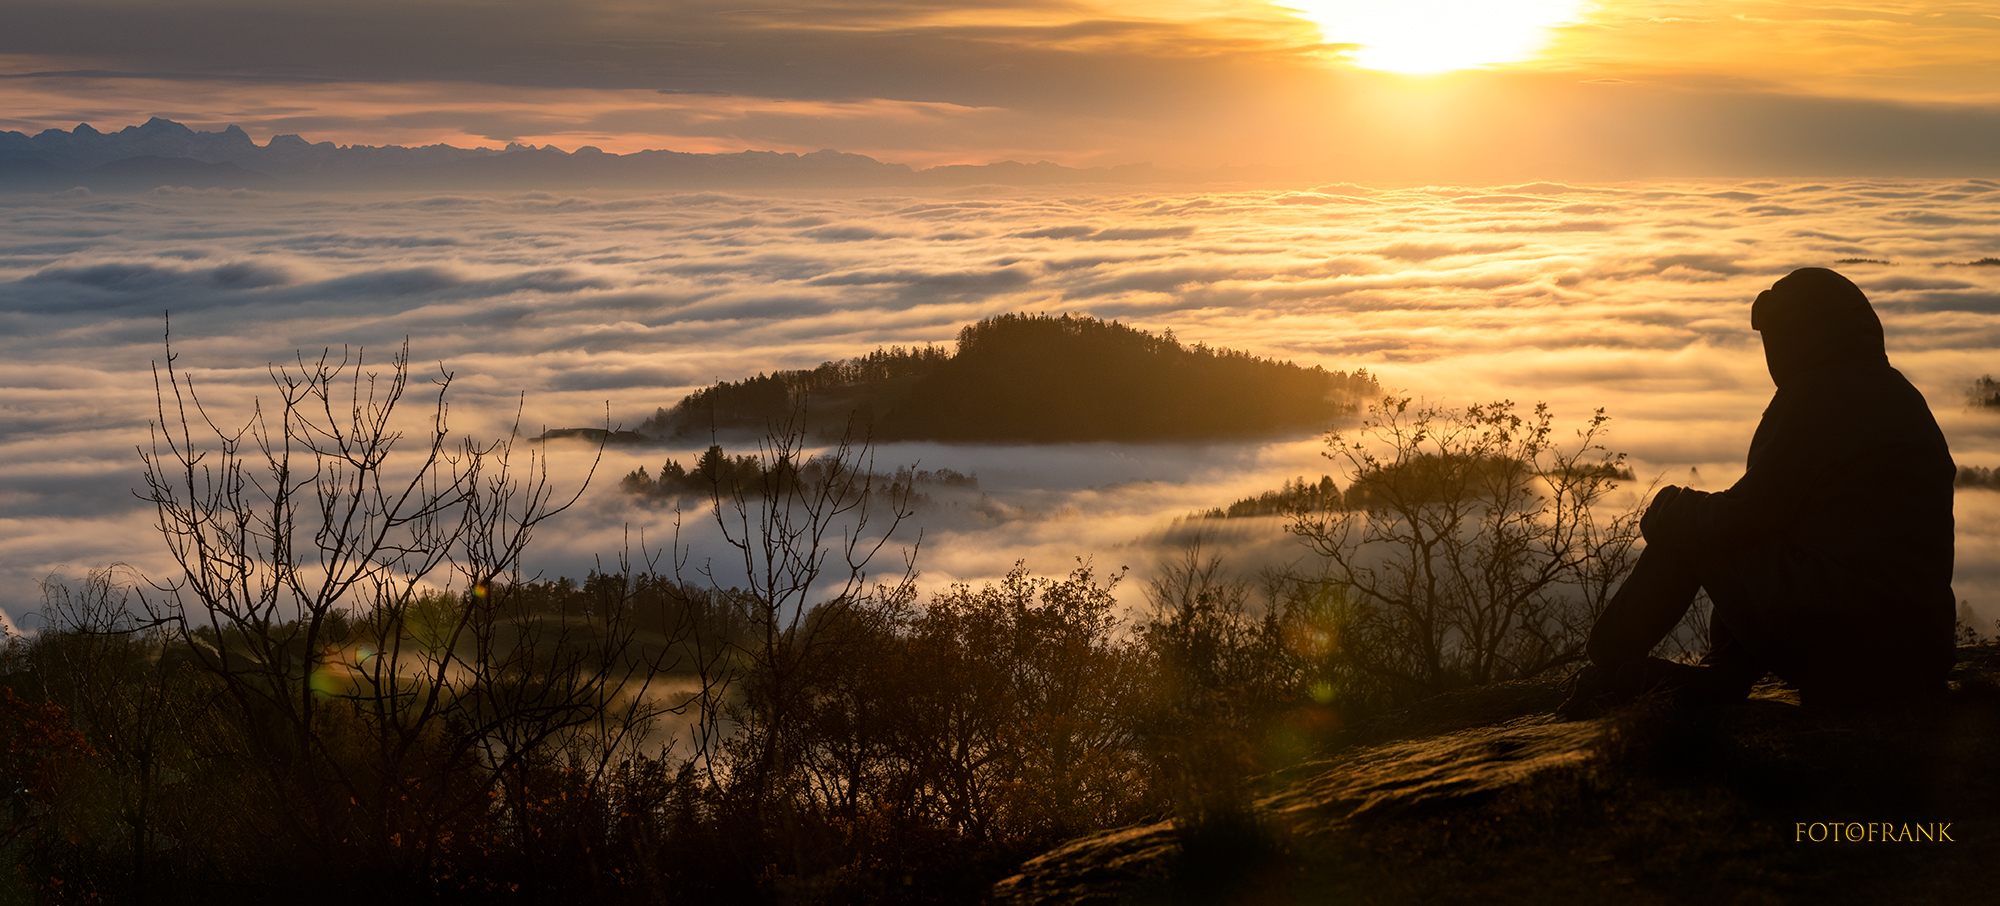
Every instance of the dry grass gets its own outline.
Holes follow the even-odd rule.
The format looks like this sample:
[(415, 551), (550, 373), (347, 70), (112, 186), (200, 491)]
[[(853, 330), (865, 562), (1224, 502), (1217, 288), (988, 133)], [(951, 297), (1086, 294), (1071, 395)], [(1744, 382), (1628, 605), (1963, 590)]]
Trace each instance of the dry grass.
[[(1767, 683), (1750, 702), (1717, 711), (1688, 711), (1663, 701), (1642, 701), (1599, 720), (1591, 758), (1539, 773), (1497, 792), (1424, 804), (1304, 834), (1273, 833), (1268, 822), (1243, 821), (1234, 840), (1222, 825), (1182, 836), (1191, 846), (1158, 880), (1131, 888), (1124, 903), (1784, 903), (1991, 902), (2000, 853), (2000, 646), (1962, 648), (1951, 694), (1934, 704), (1866, 712), (1806, 709), (1784, 687)], [(1554, 692), (1549, 682), (1539, 694), (1530, 685), (1436, 702), (1352, 733), (1367, 744), (1513, 718)], [(1800, 822), (1949, 823), (1952, 842), (1816, 843), (1796, 840)], [(1321, 764), (1270, 781), (1294, 783)]]

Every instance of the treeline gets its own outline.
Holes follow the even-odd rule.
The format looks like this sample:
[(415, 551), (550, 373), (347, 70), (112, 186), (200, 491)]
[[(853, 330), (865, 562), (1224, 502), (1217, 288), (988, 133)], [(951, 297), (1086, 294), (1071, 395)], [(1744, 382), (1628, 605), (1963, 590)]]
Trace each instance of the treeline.
[(1310, 482), (1302, 476), (1288, 480), (1279, 489), (1240, 499), (1224, 507), (1218, 507), (1192, 514), (1191, 518), (1205, 519), (1245, 518), (1263, 516), (1289, 516), (1305, 511), (1343, 507), (1343, 496), (1331, 477), (1324, 474), (1317, 483)]
[(830, 482), (844, 482), (920, 506), (929, 499), (925, 490), (978, 491), (977, 477), (948, 469), (920, 470), (905, 466), (886, 474), (858, 471), (838, 466), (838, 460), (812, 456), (796, 466), (790, 458), (778, 458), (767, 465), (763, 456), (756, 454), (729, 455), (721, 445), (710, 445), (688, 469), (672, 458), (666, 460), (655, 477), (642, 466), (620, 479), (620, 490), (643, 499), (678, 501), (688, 498), (732, 497), (740, 494), (783, 495), (799, 482), (809, 487)]
[(1164, 441), (1264, 435), (1292, 429), (1321, 426), (1378, 390), (1374, 379), (1362, 370), (1349, 373), (1297, 365), (1203, 344), (1183, 345), (1168, 331), (1163, 337), (1089, 316), (1008, 314), (963, 327), (952, 355), (937, 347), (883, 349), (862, 358), (826, 363), (811, 371), (790, 371), (707, 387), (647, 420), (640, 429), (657, 436), (689, 437), (717, 430), (764, 430), (805, 408), (818, 432), (853, 426), (871, 430), (873, 439), (1007, 442)]
[(1960, 488), (2000, 490), (2000, 472), (1988, 467), (1972, 466), (1959, 466), (1955, 476), (1954, 487)]
[(815, 431), (843, 430), (850, 418), (858, 418), (865, 428), (878, 408), (886, 408), (915, 379), (932, 372), (951, 355), (944, 349), (928, 344), (922, 347), (886, 346), (860, 357), (826, 362), (813, 369), (779, 371), (733, 382), (724, 381), (691, 393), (670, 409), (661, 408), (639, 425), (638, 432), (667, 439), (685, 439), (722, 431), (763, 432), (775, 425), (786, 423), (805, 403)]
[(1979, 378), (1975, 379), (1965, 388), (1966, 405), (1977, 408), (2000, 408), (2000, 381), (1996, 381), (1989, 375), (1983, 375)]
[[(78, 587), (50, 586), (47, 629), (32, 639), (10, 638), (0, 668), (0, 782), (8, 793), (0, 827), (7, 902), (334, 902), (363, 896), (402, 902), (977, 902), (1021, 860), (1079, 833), (1172, 814), (1224, 808), (1239, 779), (1305, 755), (1317, 731), (1357, 705), (1318, 639), (1333, 631), (1338, 599), (1325, 587), (1293, 586), (1251, 613), (1247, 589), (1191, 558), (1147, 588), (1151, 616), (1125, 624), (1113, 610), (1116, 581), (1082, 566), (1063, 577), (1035, 577), (1019, 566), (1000, 583), (945, 588), (921, 603), (908, 585), (823, 603), (788, 623), (749, 589), (715, 590), (648, 573), (517, 584), (382, 604), (315, 629), (293, 620), (251, 630), (183, 633), (135, 618), (127, 589), (96, 573)], [(316, 717), (284, 701), (304, 682)]]
[[(1398, 504), (1428, 503), (1490, 494), (1493, 489), (1508, 489), (1516, 478), (1535, 476), (1534, 466), (1498, 456), (1485, 458), (1419, 453), (1397, 462), (1371, 464), (1356, 474), (1350, 487), (1343, 492), (1328, 474), (1313, 483), (1302, 476), (1287, 480), (1280, 488), (1241, 498), (1231, 504), (1189, 514), (1191, 519), (1220, 519), (1270, 516), (1293, 517), (1324, 511), (1365, 510)], [(1557, 483), (1585, 479), (1601, 482), (1631, 481), (1634, 474), (1621, 464), (1571, 464), (1562, 475), (1538, 476)], [(1960, 485), (1968, 483), (1967, 470), (1960, 470)]]

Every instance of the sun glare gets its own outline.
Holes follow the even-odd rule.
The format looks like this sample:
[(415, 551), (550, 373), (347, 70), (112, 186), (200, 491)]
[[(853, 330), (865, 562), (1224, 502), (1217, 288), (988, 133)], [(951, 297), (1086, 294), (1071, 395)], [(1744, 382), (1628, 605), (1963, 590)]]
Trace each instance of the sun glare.
[(1425, 74), (1528, 59), (1545, 45), (1550, 27), (1571, 20), (1583, 5), (1582, 0), (1323, 0), (1294, 0), (1283, 3), (1319, 25), (1324, 39), (1330, 43), (1361, 45), (1351, 56), (1354, 63), (1367, 68), (1410, 74)]

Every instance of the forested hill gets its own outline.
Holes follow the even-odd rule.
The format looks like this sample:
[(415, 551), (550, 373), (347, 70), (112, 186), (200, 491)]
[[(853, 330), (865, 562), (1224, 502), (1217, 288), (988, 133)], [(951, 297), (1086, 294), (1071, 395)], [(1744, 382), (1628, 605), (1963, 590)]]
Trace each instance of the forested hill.
[(874, 439), (996, 442), (1168, 441), (1257, 436), (1319, 427), (1379, 389), (1364, 369), (1348, 373), (1258, 357), (1245, 352), (1177, 342), (1170, 330), (1163, 337), (1090, 316), (1009, 314), (983, 320), (960, 330), (955, 353), (936, 347), (879, 349), (866, 356), (715, 385), (689, 395), (671, 409), (661, 409), (639, 428), (654, 437), (706, 437), (711, 431), (764, 430), (806, 404), (814, 431), (837, 431), (852, 418), (857, 428), (869, 428)]

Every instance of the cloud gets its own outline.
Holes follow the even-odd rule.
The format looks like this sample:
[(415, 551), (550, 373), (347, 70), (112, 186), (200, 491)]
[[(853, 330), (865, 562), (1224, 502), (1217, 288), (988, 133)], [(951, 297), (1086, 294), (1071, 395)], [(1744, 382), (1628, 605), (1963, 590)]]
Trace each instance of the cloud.
[(801, 231), (796, 235), (820, 242), (851, 242), (894, 238), (894, 234), (885, 233), (865, 226), (844, 225), (822, 227), (815, 229)]
[(1663, 273), (1676, 268), (1718, 275), (1735, 275), (1744, 273), (1746, 269), (1736, 260), (1724, 255), (1698, 254), (1666, 255), (1651, 260), (1651, 266), (1656, 273)]
[(29, 284), (65, 283), (116, 293), (131, 293), (155, 291), (165, 287), (191, 283), (210, 289), (228, 291), (286, 284), (290, 280), (283, 272), (251, 265), (230, 265), (210, 269), (190, 271), (143, 264), (103, 264), (77, 268), (48, 268), (22, 281)]
[(809, 286), (872, 286), (890, 284), (926, 288), (944, 292), (996, 292), (1024, 285), (1034, 279), (1035, 269), (1021, 264), (987, 270), (965, 270), (940, 272), (896, 271), (853, 272), (817, 278), (807, 281)]
[[(1190, 46), (1222, 50), (1310, 41), (1310, 31), (1272, 9), (1259, 14), (1252, 4), (1193, 18), (1033, 1), (968, 10), (958, 17), (912, 0), (865, 4), (812, 3), (777, 14), (700, 0), (676, 0), (639, 6), (594, 0), (572, 4), (506, 2), (488, 5), (475, 16), (449, 0), (332, 2), (310, 0), (277, 8), (240, 0), (210, 0), (169, 10), (133, 0), (96, 0), (79, 4), (9, 0), (0, 9), (16, 26), (0, 44), (0, 52), (84, 61), (132, 74), (199, 74), (222, 80), (445, 80), (531, 87), (667, 87), (680, 94), (791, 97), (898, 97), (927, 91), (1005, 97), (1035, 88), (1063, 86), (1070, 97), (1148, 76), (1185, 78), (1205, 66), (1165, 64)], [(1256, 30), (1216, 28), (1215, 13), (1264, 24)], [(1111, 63), (1155, 60), (1150, 72), (1117, 73)]]
[(354, 250), (385, 248), (398, 248), (403, 249), (448, 247), (462, 245), (463, 241), (457, 237), (433, 236), (356, 236), (340, 234), (318, 234), (275, 240), (265, 245), (269, 247), (303, 251)]
[(1878, 307), (1903, 312), (1967, 312), (1983, 314), (2000, 314), (2000, 293), (1988, 291), (1971, 293), (1927, 292), (1903, 295), (1877, 303)]
[(51, 266), (7, 284), (0, 284), (0, 304), (17, 299), (18, 310), (100, 310), (138, 308), (152, 311), (181, 302), (191, 306), (207, 307), (243, 298), (247, 293), (290, 283), (293, 278), (281, 269), (254, 263), (237, 263), (208, 268), (181, 268), (145, 262), (113, 262), (73, 266)]
[(1102, 228), (1084, 225), (1070, 225), (1022, 231), (1011, 235), (1022, 238), (1069, 239), (1085, 241), (1127, 241), (1169, 238), (1184, 238), (1194, 234), (1195, 228), (1190, 226)]
[[(964, 323), (1007, 311), (1085, 312), (1215, 345), (1340, 369), (1367, 367), (1395, 391), (1441, 400), (1546, 399), (1566, 418), (1604, 406), (1614, 417), (1612, 443), (1659, 470), (1721, 477), (1739, 461), (1770, 387), (1747, 320), (1749, 299), (1791, 268), (1815, 263), (1849, 270), (1875, 299), (1891, 338), (1893, 359), (1933, 401), (1948, 400), (2000, 350), (2000, 268), (1934, 266), (2000, 255), (2000, 235), (1985, 227), (1910, 220), (1906, 195), (1946, 218), (1977, 219), (1992, 202), (1956, 178), (1410, 188), (1337, 187), (1374, 204), (1305, 205), (1273, 189), (912, 191), (818, 196), (706, 192), (369, 196), (0, 197), (0, 248), (31, 251), (0, 258), (0, 605), (16, 616), (33, 603), (33, 581), (60, 566), (163, 565), (133, 488), (162, 337), (161, 309), (172, 308), (175, 352), (220, 408), (240, 415), (267, 386), (265, 367), (302, 349), (411, 342), (414, 359), (455, 373), (453, 423), (488, 438), (505, 432), (518, 405), (528, 426), (561, 426), (635, 422), (699, 385), (864, 353), (882, 345), (949, 344)], [(1056, 570), (1077, 554), (1139, 566), (1174, 516), (1326, 470), (1311, 437), (1278, 444), (1190, 450), (1113, 447), (1037, 450), (909, 445), (879, 455), (980, 473), (983, 488), (1003, 504), (1042, 516), (1005, 524), (951, 523), (925, 539), (927, 577), (983, 578), (1022, 556)], [(627, 512), (609, 489), (617, 476), (663, 455), (620, 451), (600, 468), (588, 519), (549, 531), (538, 568), (579, 575), (624, 519), (664, 538), (666, 514)], [(1955, 455), (1968, 462), (2000, 463), (2000, 431), (1944, 412)], [(871, 238), (827, 242), (802, 233), (829, 228)], [(580, 481), (583, 466), (563, 459), (558, 476)], [(1795, 213), (1759, 216), (1773, 197)], [(1602, 228), (1560, 230), (1581, 215)], [(1850, 256), (1896, 262), (1848, 268)]]
[(439, 266), (374, 270), (302, 284), (288, 270), (261, 263), (233, 263), (204, 268), (184, 268), (145, 262), (112, 262), (74, 266), (48, 267), (9, 283), (0, 283), (0, 306), (12, 301), (16, 311), (81, 311), (149, 313), (233, 307), (353, 302), (378, 310), (419, 303), (411, 300), (482, 299), (523, 293), (564, 294), (612, 286), (601, 278), (579, 276), (565, 268), (546, 268), (487, 278), (473, 277)]
[(1429, 261), (1439, 258), (1466, 255), (1477, 255), (1518, 249), (1520, 245), (1475, 245), (1457, 246), (1410, 243), (1400, 243), (1375, 250), (1373, 253), (1384, 258), (1405, 261)]

